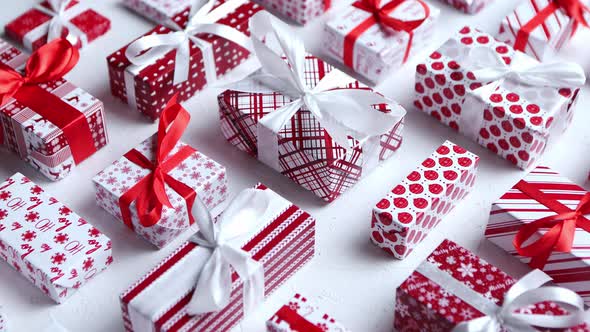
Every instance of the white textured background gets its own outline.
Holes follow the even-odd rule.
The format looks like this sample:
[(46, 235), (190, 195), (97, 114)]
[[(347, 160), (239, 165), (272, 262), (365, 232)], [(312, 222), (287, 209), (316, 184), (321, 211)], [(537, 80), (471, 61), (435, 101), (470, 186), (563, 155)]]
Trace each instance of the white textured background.
[[(527, 269), (484, 240), (482, 236), (491, 203), (516, 182), (524, 173), (514, 168), (507, 162), (457, 134), (424, 114), (414, 111), (411, 106), (416, 58), (377, 89), (408, 107), (404, 144), (396, 156), (368, 176), (335, 202), (327, 206), (313, 195), (236, 149), (224, 140), (218, 127), (218, 113), (215, 97), (218, 91), (208, 90), (185, 104), (194, 116), (183, 140), (228, 167), (231, 194), (261, 181), (317, 217), (317, 255), (312, 262), (266, 301), (257, 312), (237, 327), (235, 331), (260, 331), (262, 323), (296, 292), (305, 294), (353, 331), (392, 331), (395, 289), (443, 238), (449, 238), (474, 250), (514, 275), (519, 275)], [(50, 183), (12, 155), (0, 153), (0, 177), (5, 178), (18, 171), (30, 177), (100, 229), (113, 240), (115, 263), (64, 304), (56, 305), (5, 263), (0, 261), (0, 304), (8, 316), (10, 332), (39, 332), (52, 314), (70, 331), (123, 331), (118, 297), (120, 293), (175, 248), (178, 242), (158, 251), (127, 229), (95, 204), (91, 178), (102, 169), (155, 131), (157, 127), (110, 95), (105, 57), (146, 31), (152, 24), (122, 7), (117, 0), (86, 1), (112, 20), (112, 30), (83, 50), (81, 61), (67, 78), (105, 102), (110, 144), (80, 166), (68, 178), (57, 183)], [(449, 139), (482, 156), (480, 170), (474, 192), (447, 217), (405, 261), (396, 261), (369, 243), (370, 207), (445, 140)], [(573, 125), (558, 144), (548, 151), (543, 162), (581, 184), (585, 182), (590, 165), (590, 89), (585, 86)], [(473, 25), (495, 33), (500, 21), (519, 1), (500, 0), (476, 16), (465, 15), (437, 1), (431, 0), (432, 4), (441, 8), (437, 39), (421, 56), (426, 56), (463, 25)], [(582, 31), (561, 55), (590, 69), (590, 31)], [(10, 1), (2, 0), (0, 4), (0, 22), (2, 26), (37, 2), (33, 0)], [(306, 28), (306, 36), (312, 38), (310, 31), (319, 31), (317, 26)]]

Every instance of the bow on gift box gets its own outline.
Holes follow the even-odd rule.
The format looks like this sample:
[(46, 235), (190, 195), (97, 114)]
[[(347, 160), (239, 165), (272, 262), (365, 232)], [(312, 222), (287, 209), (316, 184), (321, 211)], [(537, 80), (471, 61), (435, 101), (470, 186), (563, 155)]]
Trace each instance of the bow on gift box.
[(24, 39), (25, 42), (28, 49), (32, 49), (32, 42), (45, 35), (47, 35), (47, 41), (51, 41), (58, 38), (61, 38), (64, 30), (67, 29), (67, 34), (65, 38), (73, 45), (75, 45), (80, 41), (81, 46), (85, 46), (88, 43), (86, 34), (83, 32), (75, 25), (70, 22), (71, 18), (76, 16), (87, 8), (79, 4), (70, 9), (71, 0), (48, 0), (49, 8), (40, 4), (35, 7), (35, 9), (51, 17), (49, 21), (28, 32)]

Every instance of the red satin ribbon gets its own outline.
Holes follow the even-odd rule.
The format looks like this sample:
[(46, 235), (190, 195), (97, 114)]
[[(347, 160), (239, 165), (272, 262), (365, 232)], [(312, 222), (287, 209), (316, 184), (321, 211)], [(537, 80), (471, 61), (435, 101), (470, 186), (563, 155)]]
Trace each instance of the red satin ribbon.
[(72, 152), (73, 158), (76, 164), (86, 159), (96, 151), (90, 127), (84, 114), (55, 95), (40, 87), (39, 84), (48, 83), (61, 78), (75, 67), (79, 59), (79, 51), (64, 39), (56, 39), (40, 48), (31, 55), (26, 64), (24, 76), (7, 65), (0, 63), (0, 106), (3, 106), (13, 98), (57, 127), (61, 129)]
[(532, 19), (520, 28), (516, 38), (514, 48), (517, 50), (524, 52), (528, 43), (531, 33), (541, 25), (545, 24), (546, 20), (558, 10), (563, 9), (568, 16), (574, 21), (574, 25), (572, 35), (575, 33), (580, 24), (586, 27), (590, 27), (584, 16), (584, 12), (590, 12), (589, 8), (582, 4), (580, 0), (553, 0)]
[(278, 318), (288, 323), (290, 328), (294, 331), (311, 332), (323, 332), (324, 330), (312, 323), (307, 320), (295, 311), (287, 306), (282, 306), (276, 314)]
[(354, 49), (357, 39), (373, 25), (377, 24), (384, 29), (391, 29), (395, 31), (403, 31), (409, 34), (409, 39), (403, 60), (404, 64), (408, 59), (413, 41), (413, 33), (430, 15), (430, 9), (428, 5), (421, 0), (413, 0), (421, 4), (425, 12), (425, 17), (421, 19), (407, 21), (391, 17), (388, 15), (405, 2), (410, 0), (392, 0), (381, 8), (381, 0), (357, 0), (352, 6), (372, 14), (373, 15), (362, 22), (344, 37), (344, 51), (343, 60), (345, 65), (351, 68), (354, 68)]
[[(586, 193), (580, 201), (576, 209), (572, 210), (558, 201), (549, 198), (542, 192), (529, 183), (521, 181), (514, 187), (520, 190), (534, 200), (539, 202), (557, 214), (539, 219), (531, 223), (526, 224), (520, 228), (513, 241), (513, 244), (519, 254), (524, 257), (532, 257), (529, 265), (533, 268), (543, 269), (553, 251), (562, 252), (566, 253), (571, 252), (575, 235), (576, 228), (579, 227), (590, 233), (590, 221), (583, 216), (590, 213), (590, 193)], [(549, 229), (542, 237), (524, 248), (523, 245), (530, 237), (537, 233), (541, 229)]]
[(196, 191), (167, 174), (197, 151), (189, 146), (183, 146), (174, 155), (170, 155), (187, 127), (191, 116), (177, 101), (177, 95), (174, 95), (166, 106), (160, 117), (160, 121), (158, 130), (155, 162), (151, 161), (138, 151), (134, 149), (125, 154), (125, 158), (143, 168), (151, 171), (150, 173), (119, 198), (119, 203), (123, 220), (129, 228), (133, 229), (130, 208), (131, 203), (135, 201), (140, 224), (146, 227), (150, 227), (158, 223), (161, 219), (163, 207), (173, 208), (165, 189), (166, 184), (185, 199), (189, 213), (189, 224), (195, 223), (191, 212), (196, 196)]

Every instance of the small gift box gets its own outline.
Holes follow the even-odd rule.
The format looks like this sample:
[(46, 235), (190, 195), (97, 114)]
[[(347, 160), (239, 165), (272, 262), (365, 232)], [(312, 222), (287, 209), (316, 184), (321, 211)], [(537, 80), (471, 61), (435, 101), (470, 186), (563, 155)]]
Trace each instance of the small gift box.
[[(0, 39), (0, 78), (5, 82), (4, 89), (0, 93), (0, 144), (18, 155), (51, 180), (59, 180), (68, 175), (76, 165), (83, 161), (107, 144), (108, 139), (105, 124), (103, 103), (87, 92), (62, 78), (68, 72), (76, 65), (79, 57), (78, 51), (62, 38), (45, 45), (28, 57), (4, 41)], [(24, 76), (17, 70), (24, 68)], [(21, 83), (24, 77), (27, 83)]]
[(162, 114), (158, 133), (147, 139), (97, 175), (93, 180), (95, 186), (97, 203), (103, 208), (148, 241), (160, 248), (190, 229), (195, 222), (190, 212), (197, 195), (209, 210), (214, 210), (213, 215), (219, 214), (220, 204), (227, 198), (227, 186), (226, 171), (224, 167), (193, 148), (179, 141), (190, 119), (188, 112), (178, 103), (174, 96)]
[(197, 92), (246, 60), (249, 55), (248, 21), (253, 14), (264, 8), (246, 0), (230, 0), (220, 4), (211, 0), (202, 7), (197, 7), (198, 2), (193, 2), (194, 6), (186, 9), (171, 19), (165, 21), (165, 25), (159, 25), (141, 37), (107, 57), (109, 69), (110, 83), (112, 94), (155, 121), (171, 96), (177, 93), (181, 102), (190, 98)]
[(428, 234), (473, 188), (479, 163), (479, 157), (450, 141), (446, 141), (437, 150), (390, 192), (373, 207), (371, 227), (371, 241), (387, 252), (399, 259), (405, 259)]
[(111, 25), (110, 20), (91, 9), (83, 2), (75, 0), (47, 0), (39, 3), (34, 7), (12, 21), (5, 26), (5, 34), (15, 40), (25, 48), (30, 51), (36, 50), (48, 42), (61, 37), (66, 37), (72, 44), (78, 48), (83, 47), (109, 31)]
[(395, 69), (399, 68), (412, 56), (418, 53), (431, 42), (435, 30), (434, 27), (439, 15), (439, 10), (420, 0), (389, 1), (358, 0), (352, 4), (335, 13), (324, 25), (323, 43), (329, 56), (335, 58), (372, 83), (378, 83)]
[(493, 2), (495, 0), (441, 0), (447, 3), (452, 6), (466, 13), (471, 14), (476, 14), (484, 8)]
[(566, 63), (540, 64), (535, 60), (484, 33), (466, 26), (423, 63), (417, 66), (415, 91), (416, 95), (415, 106), (445, 124), (471, 138), (490, 150), (523, 169), (535, 163), (542, 155), (549, 143), (558, 139), (571, 123), (580, 87), (586, 82), (583, 70), (578, 64)]
[(43, 189), (18, 172), (0, 186), (0, 256), (56, 302), (60, 304), (91, 279), (104, 270), (112, 263), (111, 241), (97, 229), (56, 199), (45, 193)]
[(280, 308), (266, 323), (267, 328), (267, 332), (296, 332), (300, 331), (311, 332), (345, 332), (350, 331), (330, 316), (321, 311), (318, 307), (309, 302), (308, 299), (297, 293), (289, 303)]
[(461, 332), (466, 331), (488, 331), (517, 332), (547, 330), (552, 327), (551, 331), (584, 332), (590, 331), (590, 327), (583, 323), (585, 317), (583, 301), (579, 296), (570, 290), (558, 287), (541, 287), (552, 279), (539, 270), (535, 270), (517, 281), (496, 267), (488, 263), (473, 253), (446, 239), (397, 289), (394, 325), (397, 332), (420, 332), (443, 331)]
[[(289, 35), (287, 26), (269, 37), (278, 36), (287, 45), (292, 42), (298, 46), (277, 52), (261, 42), (268, 32), (261, 28), (283, 23), (277, 21), (265, 22), (271, 19), (268, 13), (258, 14), (252, 19), (253, 31), (261, 32), (255, 39), (255, 51), (264, 67), (245, 80), (238, 83), (218, 96), (222, 132), (229, 142), (327, 201), (332, 201), (354, 184), (366, 173), (374, 169), (379, 162), (388, 158), (401, 146), (404, 111), (401, 106), (375, 93), (331, 67), (321, 60), (307, 54), (295, 35)], [(299, 63), (289, 66), (279, 54), (289, 52), (286, 58)], [(291, 77), (300, 81), (282, 81), (280, 77)]]
[(122, 310), (126, 331), (179, 331), (226, 332), (241, 320), (244, 314), (260, 305), (261, 301), (310, 260), (314, 254), (315, 220), (308, 214), (263, 185), (259, 185), (254, 189), (248, 189), (240, 193), (215, 222), (198, 199), (193, 209), (200, 231), (125, 292), (121, 297)]
[(584, 298), (586, 304), (590, 304), (590, 260), (585, 252), (590, 239), (590, 220), (585, 217), (590, 215), (590, 194), (584, 189), (547, 167), (539, 166), (525, 177), (493, 204), (485, 234), (488, 239), (533, 268), (541, 269), (553, 278), (555, 282), (564, 287), (574, 290)]
[(563, 47), (574, 35), (577, 29), (581, 26), (587, 27), (590, 20), (590, 10), (587, 6), (590, 2), (586, 0), (556, 1), (552, 0), (527, 0), (522, 3), (502, 21), (497, 38), (502, 41), (512, 46), (517, 50), (525, 53), (541, 61), (553, 55)]

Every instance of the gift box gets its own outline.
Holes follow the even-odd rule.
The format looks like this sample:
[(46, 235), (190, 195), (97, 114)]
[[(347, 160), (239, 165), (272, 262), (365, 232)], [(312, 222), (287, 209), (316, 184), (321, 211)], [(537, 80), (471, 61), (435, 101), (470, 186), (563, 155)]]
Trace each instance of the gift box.
[(48, 194), (40, 187), (18, 172), (0, 186), (0, 256), (32, 283), (58, 303), (62, 303), (90, 280), (108, 267), (112, 262), (111, 241), (97, 229), (56, 199)]
[(447, 3), (452, 6), (466, 13), (471, 14), (476, 14), (484, 8), (493, 2), (495, 0), (441, 0)]
[[(417, 66), (415, 89), (416, 93), (415, 106), (441, 122), (458, 131), (521, 168), (525, 169), (539, 160), (549, 143), (558, 139), (572, 121), (580, 85), (585, 81), (583, 71), (579, 66), (569, 63), (558, 64), (560, 73), (548, 72), (555, 69), (557, 65), (552, 64), (543, 66), (533, 59), (496, 40), (489, 35), (469, 27), (465, 27), (435, 52), (423, 63)], [(498, 79), (493, 79), (489, 83), (487, 73), (493, 72)], [(512, 72), (522, 70), (522, 75), (511, 75)], [(552, 87), (559, 84), (566, 85), (560, 88)], [(563, 80), (566, 76), (573, 80)], [(563, 67), (567, 71), (561, 73)]]
[[(437, 8), (431, 6), (421, 1), (384, 1), (380, 9), (373, 8), (370, 0), (359, 0), (332, 14), (330, 19), (325, 22), (322, 40), (328, 55), (348, 67), (371, 83), (378, 83), (394, 70), (399, 68), (411, 57), (417, 54), (432, 41), (435, 31), (434, 27), (440, 12)], [(376, 17), (380, 15), (385, 15), (390, 19), (378, 21)], [(421, 24), (412, 26), (410, 21), (419, 20)], [(399, 25), (404, 25), (403, 31)]]
[(143, 16), (157, 23), (162, 23), (167, 20), (172, 19), (186, 10), (191, 4), (191, 0), (123, 0), (123, 4), (130, 9)]
[(299, 331), (314, 332), (343, 332), (350, 331), (330, 316), (321, 311), (317, 306), (313, 304), (306, 298), (298, 293), (293, 298), (276, 312), (274, 316), (269, 319), (266, 324), (268, 332), (295, 332)]
[(256, 0), (258, 3), (271, 12), (288, 21), (294, 22), (302, 25), (306, 24), (315, 18), (321, 16), (332, 7), (333, 0), (301, 0), (293, 1), (271, 0)]
[(53, 72), (50, 80), (45, 80), (46, 72), (39, 72), (32, 64), (30, 69), (34, 74), (25, 74), (32, 81), (37, 80), (38, 84), (28, 84), (0, 96), (0, 144), (17, 154), (45, 176), (54, 181), (64, 178), (81, 162), (108, 143), (103, 103), (89, 93), (57, 75), (53, 75), (58, 72), (65, 73), (70, 70), (64, 70), (64, 64), (60, 63), (64, 58), (70, 57), (69, 68), (73, 67), (77, 59), (77, 53), (68, 42), (62, 39), (48, 44), (29, 57), (7, 43), (0, 39), (0, 74), (10, 76), (10, 79), (18, 80), (20, 75), (10, 69), (23, 69), (29, 60), (34, 64), (41, 57), (51, 68), (45, 69)]
[(371, 234), (372, 242), (398, 259), (403, 259), (409, 255), (418, 244), (422, 242), (431, 230), (439, 224), (444, 217), (473, 189), (480, 157), (447, 140), (390, 192), (376, 204), (372, 211)]
[[(269, 295), (313, 257), (314, 253), (315, 220), (307, 213), (264, 186), (259, 185), (252, 189), (242, 192), (216, 221), (209, 226), (203, 226), (197, 236), (201, 235), (201, 242), (193, 239), (182, 245), (150, 272), (143, 277), (121, 296), (122, 310), (126, 331), (168, 331), (185, 330), (209, 332), (221, 332), (228, 331), (241, 320), (244, 314), (244, 292), (258, 298), (249, 308), (255, 308), (263, 298), (262, 291), (265, 295)], [(225, 282), (217, 294), (225, 294), (226, 298), (217, 310), (194, 308), (193, 304), (199, 303), (211, 290), (212, 286), (199, 277), (205, 274), (215, 280), (219, 274), (211, 276), (205, 269), (220, 263), (215, 257), (219, 245), (208, 245), (211, 249), (195, 243), (203, 243), (202, 231), (214, 226), (219, 227), (218, 236), (225, 237), (224, 233), (235, 237), (227, 242), (226, 246), (232, 248), (234, 254), (248, 260), (250, 264), (256, 266), (256, 272), (248, 274), (246, 283), (243, 274), (237, 275), (240, 269), (233, 265), (223, 268), (218, 266), (222, 276), (226, 272), (231, 274), (224, 278)], [(243, 230), (241, 234), (234, 234), (237, 229)], [(239, 223), (242, 227), (236, 227), (231, 223)], [(257, 281), (253, 280), (255, 274)], [(216, 238), (218, 244), (220, 239)]]
[[(7, 332), (8, 330), (7, 325), (7, 321), (4, 314), (1, 312), (0, 313), (0, 332)], [(1, 307), (0, 309), (1, 310)]]
[[(110, 20), (91, 9), (83, 2), (75, 0), (51, 0), (49, 1), (42, 1), (6, 25), (5, 30), (6, 35), (15, 40), (26, 49), (30, 51), (36, 50), (54, 38), (67, 37), (78, 48), (82, 47), (108, 32), (111, 26)], [(52, 33), (50, 26), (55, 21), (61, 28), (58, 32)], [(62, 19), (68, 22), (69, 23), (63, 23)], [(63, 5), (63, 12), (61, 9)]]

